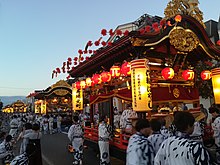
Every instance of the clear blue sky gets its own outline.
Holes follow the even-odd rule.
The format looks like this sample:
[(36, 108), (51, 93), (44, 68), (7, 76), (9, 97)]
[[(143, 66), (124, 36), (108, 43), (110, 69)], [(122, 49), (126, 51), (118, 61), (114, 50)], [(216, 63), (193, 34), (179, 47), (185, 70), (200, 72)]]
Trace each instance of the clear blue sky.
[[(0, 0), (0, 87), (0, 96), (14, 96), (22, 95), (26, 96), (31, 92), (38, 89), (44, 89), (61, 79), (65, 79), (68, 74), (63, 74), (54, 79), (51, 79), (51, 72), (57, 67), (61, 67), (63, 62), (69, 57), (75, 57), (78, 53), (78, 49), (83, 49), (88, 40), (96, 41), (101, 36), (100, 32), (102, 28), (109, 29), (115, 29), (118, 25), (134, 21), (142, 15), (146, 13), (152, 15), (164, 16), (163, 12), (168, 0), (156, 0), (152, 1), (146, 0), (129, 1), (123, 0), (113, 0), (109, 1), (99, 0), (15, 0)], [(220, 0), (200, 0), (200, 8), (204, 14), (204, 21), (211, 19), (218, 21), (220, 10)]]

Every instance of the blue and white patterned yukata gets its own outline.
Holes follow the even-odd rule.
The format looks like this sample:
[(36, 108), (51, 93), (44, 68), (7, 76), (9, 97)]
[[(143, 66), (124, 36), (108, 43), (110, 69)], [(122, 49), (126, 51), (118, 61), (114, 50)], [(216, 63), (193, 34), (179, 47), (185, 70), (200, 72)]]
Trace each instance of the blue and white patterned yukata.
[(127, 153), (126, 158), (126, 165), (153, 165), (154, 161), (154, 157), (155, 155), (152, 144), (150, 142), (147, 137), (138, 132), (137, 132), (130, 137), (127, 150), (126, 153)]
[(104, 122), (103, 122), (99, 124), (98, 131), (99, 135), (99, 139), (98, 143), (100, 152), (100, 165), (109, 165), (110, 163), (109, 145), (109, 140), (111, 136), (112, 132), (112, 130), (111, 126)]
[(176, 136), (170, 137), (163, 142), (156, 155), (155, 160), (155, 164), (153, 165), (209, 165), (210, 163), (210, 158), (208, 153), (202, 145), (203, 144), (190, 140), (189, 141), (189, 136), (185, 136), (179, 132), (176, 134), (180, 136)]
[(80, 164), (81, 161), (82, 163), (83, 153), (83, 132), (82, 128), (80, 124), (76, 123), (77, 124), (73, 124), (70, 128), (68, 132), (68, 137), (72, 144), (74, 150), (73, 154), (75, 162), (75, 164)]
[(149, 136), (148, 139), (151, 143), (153, 147), (154, 151), (154, 154), (155, 152), (156, 154), (159, 149), (162, 143), (166, 138), (166, 137), (159, 132), (155, 132)]

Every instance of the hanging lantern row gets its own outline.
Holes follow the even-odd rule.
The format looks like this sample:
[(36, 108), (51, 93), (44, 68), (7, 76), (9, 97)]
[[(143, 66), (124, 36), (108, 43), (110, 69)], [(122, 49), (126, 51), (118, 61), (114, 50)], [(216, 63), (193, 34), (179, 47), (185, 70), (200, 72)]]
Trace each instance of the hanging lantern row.
[(163, 19), (158, 23), (159, 22), (155, 22), (151, 25), (152, 26), (148, 25), (143, 28), (139, 30), (140, 34), (148, 33), (153, 31), (157, 32), (164, 28), (165, 30), (166, 26), (173, 26), (177, 23), (182, 21), (182, 16), (180, 15), (176, 15), (174, 19), (173, 18), (168, 20)]
[(117, 78), (121, 76), (130, 76), (131, 74), (131, 67), (130, 62), (124, 62), (121, 67), (119, 66), (115, 66), (115, 65), (111, 67), (109, 72), (105, 71), (100, 74), (94, 74), (90, 79), (90, 77), (85, 80), (79, 81), (75, 83), (76, 88), (78, 89), (83, 88), (83, 89), (87, 87), (94, 86), (96, 84), (106, 83), (111, 81), (112, 78)]
[[(167, 67), (165, 68), (161, 71), (161, 73), (162, 77), (166, 80), (170, 80), (174, 78), (174, 70), (171, 68)], [(194, 71), (192, 70), (184, 70), (182, 73), (182, 75), (183, 79), (187, 81), (189, 80), (193, 80), (194, 78)], [(202, 80), (207, 80), (211, 79), (211, 73), (212, 75), (211, 71), (207, 70), (203, 70), (205, 71), (202, 71), (200, 75)]]
[(106, 29), (102, 29), (101, 32), (102, 36), (106, 36), (107, 34), (107, 33), (111, 36), (113, 36), (115, 34), (118, 36), (125, 35), (123, 36), (127, 36), (129, 33), (129, 31), (127, 30), (123, 32), (121, 32), (123, 31), (119, 29), (114, 32), (113, 29), (110, 29), (108, 32)]

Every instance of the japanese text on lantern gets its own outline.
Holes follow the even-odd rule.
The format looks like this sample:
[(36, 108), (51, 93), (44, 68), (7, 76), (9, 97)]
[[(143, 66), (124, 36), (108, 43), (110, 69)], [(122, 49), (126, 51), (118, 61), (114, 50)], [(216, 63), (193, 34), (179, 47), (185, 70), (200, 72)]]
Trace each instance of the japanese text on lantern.
[[(152, 105), (151, 97), (150, 82), (149, 69), (148, 65), (147, 65), (149, 61), (146, 59), (139, 59), (131, 61), (131, 69), (132, 77), (131, 81), (132, 91), (132, 105), (134, 110), (137, 111), (146, 111), (151, 110), (151, 103)], [(147, 73), (149, 74), (146, 74)]]
[(74, 112), (76, 110), (83, 110), (83, 93), (82, 88), (78, 89), (76, 88), (74, 84), (73, 83), (72, 96), (72, 104)]
[[(134, 108), (135, 107), (137, 107), (137, 103), (136, 90), (136, 84), (134, 83), (132, 83), (132, 94), (133, 98), (132, 99)], [(132, 81), (135, 82), (135, 70), (132, 70)]]

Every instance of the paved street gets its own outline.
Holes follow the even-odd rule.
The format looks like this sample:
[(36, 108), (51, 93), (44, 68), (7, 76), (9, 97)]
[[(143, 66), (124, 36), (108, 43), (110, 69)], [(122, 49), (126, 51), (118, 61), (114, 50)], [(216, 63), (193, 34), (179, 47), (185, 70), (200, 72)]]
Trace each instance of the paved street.
[[(67, 148), (68, 142), (67, 135), (65, 134), (55, 134), (51, 135), (44, 135), (42, 138), (41, 144), (42, 146), (42, 152), (43, 164), (46, 165), (71, 165), (73, 160), (71, 153), (68, 152)], [(96, 153), (92, 148), (88, 148), (84, 150), (84, 165), (98, 165), (99, 163), (99, 159), (96, 155)], [(111, 164), (116, 165), (122, 165), (125, 164), (121, 161), (117, 159), (112, 157), (111, 160)]]

